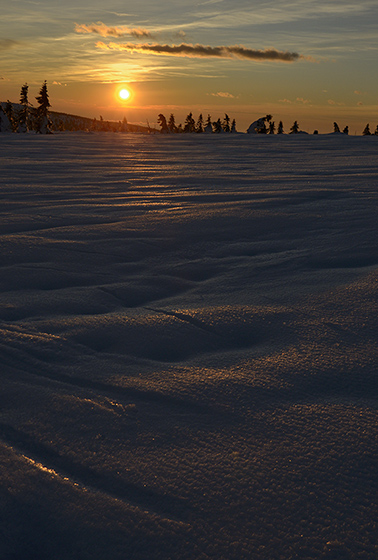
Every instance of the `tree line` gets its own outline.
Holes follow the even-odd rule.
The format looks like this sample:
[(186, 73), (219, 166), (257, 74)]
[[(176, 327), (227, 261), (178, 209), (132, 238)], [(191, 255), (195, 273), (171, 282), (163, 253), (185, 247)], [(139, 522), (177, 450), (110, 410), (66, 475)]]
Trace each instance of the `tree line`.
[[(222, 121), (219, 117), (216, 121), (212, 121), (210, 113), (205, 122), (201, 113), (196, 122), (191, 111), (187, 116), (183, 126), (181, 123), (177, 126), (173, 112), (171, 113), (168, 122), (164, 115), (160, 113), (157, 121), (160, 127), (160, 133), (228, 133), (236, 132), (236, 122), (234, 118), (232, 121), (226, 113)], [(284, 127), (282, 120), (280, 120), (277, 126), (273, 120), (273, 116), (269, 114), (260, 118), (251, 124), (247, 132), (258, 134), (285, 134)], [(304, 133), (300, 129), (297, 119), (289, 129), (289, 134)], [(349, 127), (345, 126), (342, 131), (335, 121), (333, 124), (333, 132), (338, 133), (349, 134)], [(378, 124), (374, 133), (370, 132), (369, 124), (367, 124), (361, 135), (378, 135)], [(314, 130), (314, 134), (318, 134), (318, 130)]]
[(202, 113), (199, 115), (197, 120), (194, 119), (192, 111), (187, 116), (183, 126), (180, 122), (177, 126), (174, 115), (172, 112), (167, 122), (166, 117), (161, 112), (158, 116), (158, 123), (160, 127), (160, 132), (163, 133), (220, 133), (224, 132), (228, 133), (232, 133), (236, 132), (236, 123), (235, 119), (231, 120), (227, 113), (222, 120), (219, 118), (213, 122), (209, 113), (206, 120), (203, 117)]
[[(15, 109), (13, 104), (8, 100), (3, 107), (0, 103), (0, 132), (15, 132), (24, 133), (31, 131), (43, 134), (48, 134), (52, 132), (53, 124), (49, 115), (50, 104), (46, 81), (44, 81), (36, 98), (39, 106), (33, 107), (28, 98), (28, 84), (26, 83), (21, 87), (19, 108)], [(231, 120), (228, 114), (224, 113), (224, 118), (213, 121), (210, 114), (204, 120), (202, 112), (195, 121), (192, 111), (187, 116), (183, 125), (181, 123), (177, 125), (174, 114), (170, 114), (168, 121), (161, 112), (158, 116), (158, 122), (161, 133), (236, 133), (236, 119)], [(147, 128), (129, 124), (125, 118), (117, 123), (105, 122), (100, 115), (100, 121), (93, 120), (88, 130), (96, 131), (133, 132), (142, 131), (153, 132), (147, 122)], [(272, 115), (268, 114), (252, 123), (248, 129), (247, 133), (268, 134), (284, 134), (283, 122), (279, 121), (277, 129)], [(361, 135), (378, 135), (378, 124), (373, 134), (368, 122)], [(300, 133), (299, 122), (295, 120), (289, 130), (290, 134)], [(334, 133), (340, 133), (349, 134), (348, 125), (341, 131), (338, 124), (333, 122)], [(58, 130), (64, 130), (68, 123), (61, 120), (58, 124)], [(75, 123), (71, 123), (68, 129), (77, 129), (76, 117)], [(85, 123), (80, 123), (80, 130), (84, 127)], [(319, 134), (316, 129), (313, 134)]]
[[(280, 120), (276, 131), (276, 126), (272, 116), (268, 114), (266, 116), (259, 119), (250, 125), (248, 132), (251, 132), (259, 134), (284, 134), (284, 129), (283, 122)], [(339, 126), (335, 121), (333, 124), (333, 133), (342, 133), (348, 135), (349, 133), (349, 127), (345, 126), (342, 131)], [(304, 131), (301, 131), (297, 120), (295, 120), (293, 124), (289, 129), (289, 134), (296, 134)], [(367, 124), (362, 133), (362, 135), (371, 135), (369, 124)], [(378, 135), (378, 124), (377, 126), (374, 135)], [(318, 134), (318, 130), (314, 130), (313, 134)]]
[(26, 83), (21, 87), (19, 109), (15, 110), (13, 104), (8, 100), (3, 108), (0, 104), (0, 132), (14, 132), (25, 133), (33, 129), (36, 133), (46, 134), (51, 133), (51, 122), (48, 111), (50, 106), (46, 80), (41, 87), (38, 95), (35, 99), (39, 102), (37, 107), (33, 107), (28, 98), (28, 84)]

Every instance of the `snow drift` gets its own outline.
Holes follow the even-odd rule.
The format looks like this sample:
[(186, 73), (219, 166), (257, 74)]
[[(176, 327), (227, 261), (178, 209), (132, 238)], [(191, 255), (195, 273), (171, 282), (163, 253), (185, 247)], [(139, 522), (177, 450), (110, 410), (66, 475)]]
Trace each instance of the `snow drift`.
[(1, 558), (20, 558), (164, 560), (302, 558), (376, 558), (374, 519), (378, 516), (376, 495), (377, 293), (377, 138), (339, 136), (157, 135), (74, 134), (1, 136), (0, 304), (1, 407), (0, 430)]

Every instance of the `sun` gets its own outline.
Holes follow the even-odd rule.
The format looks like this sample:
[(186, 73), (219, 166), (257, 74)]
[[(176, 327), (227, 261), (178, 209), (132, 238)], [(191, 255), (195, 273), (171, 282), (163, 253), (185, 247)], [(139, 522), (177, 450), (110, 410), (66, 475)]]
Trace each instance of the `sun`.
[(128, 100), (130, 98), (130, 94), (131, 95), (129, 90), (125, 88), (124, 88), (120, 90), (118, 94), (121, 99), (124, 100)]

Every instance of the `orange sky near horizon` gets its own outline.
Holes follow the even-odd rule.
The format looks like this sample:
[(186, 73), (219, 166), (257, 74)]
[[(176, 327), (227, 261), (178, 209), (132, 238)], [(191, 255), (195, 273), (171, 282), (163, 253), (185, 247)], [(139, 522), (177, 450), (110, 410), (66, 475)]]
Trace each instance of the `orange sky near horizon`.
[[(378, 16), (378, 4), (363, 0), (358, 4), (328, 0), (317, 2), (295, 0), (289, 5), (282, 0), (273, 3), (261, 0), (204, 0), (194, 4), (188, 0), (164, 0), (158, 5), (151, 0), (129, 1), (126, 14), (120, 0), (112, 0), (105, 6), (98, 0), (89, 7), (81, 0), (67, 0), (64, 16), (58, 14), (58, 0), (41, 0), (38, 4), (21, 1), (3, 6), (0, 24), (0, 101), (18, 101), (21, 87), (26, 81), (29, 85), (29, 99), (33, 102), (43, 81), (47, 80), (52, 109), (84, 116), (116, 120), (127, 119), (138, 124), (156, 123), (158, 113), (174, 113), (177, 122), (183, 122), (190, 110), (196, 119), (200, 113), (215, 120), (227, 114), (236, 120), (238, 130), (244, 132), (252, 121), (269, 112), (276, 122), (282, 120), (286, 129), (297, 119), (302, 130), (332, 132), (334, 120), (342, 127), (348, 125), (351, 132), (360, 134), (367, 123), (374, 129), (378, 123), (375, 22)], [(128, 100), (119, 99), (118, 92), (123, 86), (133, 93)]]

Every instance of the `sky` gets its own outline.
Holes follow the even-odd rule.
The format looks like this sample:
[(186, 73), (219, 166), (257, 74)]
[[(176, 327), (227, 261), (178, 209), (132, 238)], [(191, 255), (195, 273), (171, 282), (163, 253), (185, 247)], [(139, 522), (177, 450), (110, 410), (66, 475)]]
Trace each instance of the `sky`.
[[(29, 100), (33, 103), (43, 82), (47, 81), (52, 109), (89, 117), (120, 120), (126, 117), (129, 122), (156, 124), (158, 113), (174, 114), (177, 123), (183, 122), (190, 110), (196, 120), (200, 113), (215, 120), (227, 114), (236, 120), (237, 129), (243, 132), (257, 118), (272, 113), (274, 122), (283, 121), (286, 132), (296, 119), (301, 129), (307, 131), (332, 132), (334, 120), (343, 128), (348, 125), (351, 133), (361, 134), (367, 122), (374, 131), (378, 122), (378, 75), (376, 68), (378, 45), (378, 1), (361, 0), (357, 3), (341, 0), (206, 0), (128, 0), (92, 0), (65, 0), (63, 9), (61, 0), (8, 0), (1, 8), (0, 31), (0, 101), (19, 101), (21, 85), (29, 84)], [(119, 99), (118, 92), (123, 86), (129, 88), (131, 95), (127, 101)]]

